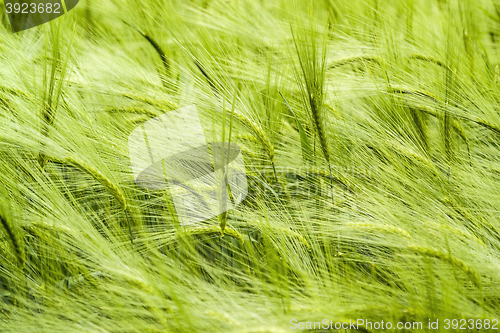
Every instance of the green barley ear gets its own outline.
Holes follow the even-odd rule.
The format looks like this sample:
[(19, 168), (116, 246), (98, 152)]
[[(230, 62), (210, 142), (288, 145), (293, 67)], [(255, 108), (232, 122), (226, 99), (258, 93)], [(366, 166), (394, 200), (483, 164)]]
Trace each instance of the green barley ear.
[[(437, 99), (437, 97), (425, 91), (408, 89), (392, 87), (389, 87), (388, 92), (394, 94), (408, 95), (412, 95), (419, 98), (422, 97), (434, 102), (439, 106), (439, 110), (435, 110), (426, 106), (417, 103), (414, 107), (432, 116), (437, 118), (442, 117), (444, 113), (448, 113), (452, 117), (470, 122), (472, 122), (497, 134), (500, 134), (500, 126), (490, 122), (484, 119), (472, 116), (468, 116), (460, 115), (451, 111), (447, 109), (444, 102)], [(467, 111), (465, 108), (461, 111)], [(456, 131), (461, 135), (459, 130)], [(458, 104), (453, 106), (458, 107)]]
[(244, 242), (242, 235), (237, 231), (233, 229), (229, 228), (224, 228), (223, 232), (219, 227), (213, 226), (202, 226), (200, 227), (186, 227), (180, 231), (181, 235), (186, 235), (193, 236), (201, 238), (213, 237), (220, 236), (222, 231), (222, 235), (226, 235), (236, 239), (242, 243)]
[[(275, 154), (273, 145), (266, 134), (261, 127), (251, 120), (244, 115), (240, 113), (233, 109), (231, 116), (235, 120), (248, 129), (258, 138), (262, 145), (269, 158), (273, 168), (276, 181), (277, 181), (277, 176), (275, 168)], [(219, 89), (214, 81), (200, 63), (196, 60), (193, 61), (207, 81), (213, 92), (215, 96), (219, 96)], [(224, 112), (228, 112), (225, 109)]]
[(274, 147), (266, 134), (260, 126), (259, 126), (253, 121), (248, 118), (244, 115), (235, 111), (234, 111), (232, 116), (233, 116), (235, 120), (252, 132), (260, 142), (266, 153), (268, 155), (274, 171), (276, 180), (277, 182), (277, 177), (275, 169), (275, 154)]
[[(440, 119), (440, 128), (443, 139), (445, 155), (449, 163), (453, 161), (455, 156), (454, 151), (454, 139), (452, 133), (452, 125), (453, 119), (448, 112), (448, 106), (454, 104), (457, 98), (456, 89), (457, 87), (455, 74), (453, 70), (455, 58), (456, 57), (455, 50), (451, 43), (451, 24), (450, 24), (447, 31), (446, 54), (446, 64), (447, 64), (445, 72), (445, 112)], [(451, 2), (448, 5), (448, 15), (451, 20), (453, 18)]]
[(217, 96), (219, 95), (219, 90), (220, 90), (207, 72), (198, 60), (195, 59), (193, 60), (196, 66), (205, 78), (207, 81), (214, 95)]
[[(244, 115), (240, 113), (235, 110), (231, 111), (231, 118), (235, 120), (248, 129), (258, 138), (262, 145), (265, 151), (269, 157), (272, 165), (276, 182), (277, 180), (277, 176), (275, 166), (275, 153), (273, 145), (264, 131), (264, 130), (253, 121), (248, 118)], [(220, 88), (216, 84), (216, 82), (212, 79), (208, 73), (198, 61), (194, 60), (195, 64), (207, 81), (212, 91), (215, 96), (220, 96)], [(225, 108), (223, 112), (228, 112)]]
[[(43, 74), (42, 91), (41, 129), (40, 131), (41, 137), (40, 145), (43, 149), (45, 139), (49, 134), (50, 128), (54, 123), (59, 104), (63, 95), (63, 91), (67, 78), (69, 56), (64, 54), (71, 52), (71, 43), (64, 50), (62, 40), (61, 23), (52, 21), (48, 26), (45, 41), (45, 66)], [(44, 169), (47, 162), (47, 157), (43, 154), (39, 152), (37, 159), (42, 169)]]
[(411, 235), (407, 231), (395, 226), (384, 224), (379, 224), (363, 222), (349, 222), (344, 225), (348, 229), (356, 230), (371, 231), (377, 232), (385, 234), (386, 233), (401, 236), (407, 239), (412, 239)]
[(372, 63), (380, 66), (382, 64), (382, 60), (379, 57), (370, 55), (360, 55), (362, 56), (358, 56), (343, 58), (333, 61), (328, 67), (329, 70), (344, 66), (346, 65), (359, 63), (367, 65)]
[(141, 115), (147, 119), (153, 118), (157, 117), (161, 113), (153, 111), (140, 106), (128, 106), (126, 107), (113, 107), (106, 110), (107, 112), (112, 113), (127, 113)]
[(305, 31), (295, 31), (292, 27), (292, 33), (299, 62), (299, 69), (300, 75), (296, 76), (298, 77), (303, 95), (303, 99), (311, 117), (312, 123), (319, 140), (322, 152), (327, 163), (330, 164), (330, 154), (328, 146), (328, 141), (326, 132), (324, 108), (325, 92), (326, 54), (327, 53), (326, 42), (326, 36), (323, 37), (322, 45), (318, 45), (319, 35), (312, 27), (309, 34)]
[[(217, 186), (217, 196), (219, 203), (219, 209), (222, 213), (218, 215), (219, 225), (222, 238), (224, 235), (224, 230), (225, 230), (228, 218), (228, 211), (227, 206), (228, 192), (230, 193), (230, 188), (227, 179), (227, 172), (226, 165), (229, 161), (229, 154), (231, 141), (232, 137), (233, 121), (235, 110), (238, 94), (238, 84), (236, 84), (231, 107), (229, 130), (227, 141), (228, 145), (228, 155), (225, 154), (225, 149), (221, 149), (219, 154), (222, 156), (213, 156), (213, 157), (222, 161), (222, 166), (221, 170), (216, 171), (219, 186)], [(222, 132), (222, 141), (225, 146), (226, 143), (226, 123), (227, 109), (223, 107)], [(230, 194), (229, 198), (231, 198)]]
[(421, 145), (426, 153), (429, 153), (429, 144), (427, 135), (428, 123), (428, 116), (426, 113), (414, 108), (409, 108), (414, 125), (417, 132), (417, 137)]
[(303, 160), (306, 161), (310, 160), (312, 156), (312, 150), (310, 142), (308, 136), (298, 118), (283, 95), (280, 91), (278, 91), (281, 96), (283, 99), (286, 105), (294, 117), (296, 122), (297, 127), (299, 131), (301, 145), (302, 153)]
[(220, 232), (222, 237), (224, 236), (224, 231), (225, 231), (228, 218), (228, 213), (229, 212), (225, 211), (218, 215), (218, 216)]
[[(427, 151), (429, 150), (429, 146), (427, 140), (426, 130), (427, 126), (427, 121), (424, 115), (429, 115), (438, 119), (440, 122), (442, 134), (445, 142), (445, 147), (448, 147), (447, 154), (448, 158), (450, 158), (451, 143), (450, 138), (452, 130), (463, 140), (467, 148), (469, 159), (471, 158), (469, 141), (466, 133), (461, 124), (461, 120), (465, 120), (471, 122), (488, 129), (496, 133), (500, 133), (500, 127), (482, 119), (462, 116), (451, 112), (448, 109), (448, 104), (441, 101), (436, 97), (424, 91), (412, 90), (390, 87), (388, 91), (395, 94), (407, 94), (426, 98), (436, 103), (443, 110), (435, 110), (429, 107), (417, 104), (413, 106), (407, 103), (417, 128), (417, 131)], [(459, 107), (454, 102), (454, 107)]]
[(477, 272), (465, 262), (455, 257), (450, 254), (446, 254), (433, 248), (424, 247), (417, 245), (411, 244), (413, 245), (408, 246), (408, 250), (413, 251), (421, 255), (431, 257), (442, 260), (460, 269), (467, 274), (476, 285), (477, 286), (481, 286), (481, 275)]
[(446, 64), (441, 61), (441, 60), (434, 58), (430, 56), (419, 54), (413, 54), (409, 56), (409, 59), (416, 60), (424, 61), (426, 62), (433, 63), (438, 66), (445, 68), (447, 68)]
[[(273, 145), (264, 131), (264, 130), (253, 121), (248, 118), (244, 115), (234, 110), (231, 114), (232, 118), (248, 129), (258, 138), (262, 145), (265, 151), (269, 157), (272, 165), (276, 182), (277, 180), (277, 176), (275, 166), (275, 153)], [(212, 90), (213, 94), (216, 96), (220, 96), (220, 88), (216, 84), (216, 83), (210, 76), (200, 63), (196, 60), (193, 61), (207, 81)], [(224, 112), (228, 112), (225, 109)]]
[(272, 237), (276, 237), (277, 238), (281, 236), (286, 236), (286, 238), (295, 240), (299, 243), (303, 245), (308, 251), (312, 250), (311, 244), (302, 236), (302, 234), (287, 227), (282, 226), (278, 226), (272, 225), (264, 226), (259, 223), (255, 221), (245, 221), (245, 226), (252, 228), (261, 232), (267, 234)]
[(327, 39), (327, 35), (323, 34), (322, 41), (319, 45), (320, 35), (312, 24), (314, 23), (311, 19), (311, 26), (308, 30), (299, 24), (299, 30), (295, 31), (293, 27), (291, 27), (295, 48), (299, 62), (299, 69), (294, 72), (300, 85), (302, 92), (303, 101), (309, 112), (315, 132), (318, 137), (321, 149), (326, 162), (328, 165), (331, 173), (330, 154), (327, 134), (326, 131), (326, 122), (324, 108), (326, 91), (325, 87), (326, 69)]
[[(125, 24), (133, 29), (139, 33), (154, 49), (160, 58), (162, 62), (162, 64), (164, 68), (164, 76), (167, 77), (170, 75), (170, 64), (168, 58), (165, 53), (164, 51), (154, 38), (141, 30), (122, 20)], [(160, 75), (160, 79), (161, 79), (164, 85), (165, 85), (165, 80), (164, 80), (162, 75)]]
[(23, 238), (16, 229), (13, 224), (11, 217), (7, 213), (7, 209), (5, 209), (4, 205), (0, 204), (0, 223), (5, 232), (7, 233), (10, 244), (14, 252), (18, 262), (20, 268), (24, 267), (25, 259), (25, 254), (24, 249)]
[(461, 121), (458, 119), (453, 119), (452, 126), (455, 131), (465, 144), (467, 148), (468, 158), (469, 158), (469, 162), (472, 166), (471, 158), (469, 141), (467, 135), (467, 134), (461, 124)]
[(132, 244), (134, 238), (131, 226), (130, 218), (133, 217), (133, 213), (128, 205), (125, 197), (121, 189), (99, 171), (95, 168), (73, 156), (69, 156), (61, 160), (54, 158), (51, 159), (73, 166), (86, 173), (92, 177), (107, 189), (110, 193), (122, 207), (126, 215), (129, 228), (129, 231)]
[(448, 70), (446, 76), (446, 101), (445, 106), (446, 108), (444, 114), (441, 115), (440, 120), (440, 128), (443, 140), (444, 146), (445, 154), (447, 158), (450, 163), (454, 158), (454, 142), (452, 134), (452, 125), (453, 119), (447, 111), (448, 101), (452, 98), (450, 96), (453, 83), (453, 76), (452, 72)]
[(100, 172), (96, 169), (88, 164), (72, 156), (68, 156), (62, 161), (65, 163), (73, 166), (88, 174), (105, 187), (115, 198), (125, 211), (127, 208), (127, 204), (124, 196), (121, 190), (112, 182)]

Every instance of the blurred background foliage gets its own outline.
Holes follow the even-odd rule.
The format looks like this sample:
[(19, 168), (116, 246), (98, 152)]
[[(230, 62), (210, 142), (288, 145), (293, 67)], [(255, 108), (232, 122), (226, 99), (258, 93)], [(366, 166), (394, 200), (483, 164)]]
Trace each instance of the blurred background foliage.
[[(368, 318), (377, 321), (427, 321), (431, 319), (495, 319), (500, 311), (500, 145), (499, 79), (500, 5), (496, 0), (243, 1), (239, 0), (145, 1), (85, 0), (61, 19), (12, 35), (5, 11), (1, 11), (0, 48), (0, 254), (1, 332), (288, 332), (291, 319), (310, 321)], [(128, 156), (128, 135), (145, 121), (191, 103), (197, 106), (207, 138), (214, 142), (230, 137), (243, 150), (250, 192), (243, 203), (223, 216), (189, 227), (178, 227), (168, 190), (145, 190), (134, 184)]]

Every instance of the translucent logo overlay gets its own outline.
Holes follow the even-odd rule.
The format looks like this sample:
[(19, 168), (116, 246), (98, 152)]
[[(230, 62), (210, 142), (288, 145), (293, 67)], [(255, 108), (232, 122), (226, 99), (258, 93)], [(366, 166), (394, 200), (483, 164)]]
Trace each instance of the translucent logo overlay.
[(168, 189), (171, 193), (180, 224), (184, 226), (194, 224), (211, 218), (231, 209), (242, 201), (247, 196), (248, 190), (247, 179), (242, 155), (238, 146), (234, 143), (220, 142), (207, 143), (205, 138), (196, 107), (192, 105), (165, 113), (142, 124), (131, 133), (128, 140), (129, 152), (133, 175), (136, 183), (139, 187), (152, 190)]
[(65, 14), (74, 8), (78, 4), (79, 0), (4, 0), (5, 9), (7, 13), (13, 33), (15, 33), (35, 27), (55, 19)]

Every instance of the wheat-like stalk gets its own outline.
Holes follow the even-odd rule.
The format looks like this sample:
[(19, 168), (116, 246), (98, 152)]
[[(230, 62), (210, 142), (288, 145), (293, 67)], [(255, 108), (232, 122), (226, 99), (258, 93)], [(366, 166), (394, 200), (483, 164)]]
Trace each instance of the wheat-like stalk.
[(135, 27), (123, 20), (121, 21), (123, 22), (130, 27), (135, 30), (144, 38), (145, 38), (154, 49), (159, 56), (162, 62), (165, 72), (165, 76), (168, 76), (170, 73), (170, 66), (169, 61), (165, 53), (161, 47), (152, 36)]
[[(311, 28), (312, 36), (307, 36), (306, 34), (296, 33), (292, 30), (292, 34), (299, 62), (299, 66), (302, 80), (296, 70), (297, 79), (304, 82), (301, 87), (304, 102), (308, 107), (315, 132), (318, 137), (323, 155), (329, 167), (331, 176), (330, 154), (324, 116), (325, 88), (326, 58), (327, 50), (326, 35), (323, 36), (322, 45), (318, 54), (318, 35), (314, 28)], [(333, 187), (333, 179), (331, 179), (331, 184)]]
[[(61, 98), (63, 95), (63, 87), (66, 77), (68, 66), (68, 57), (62, 62), (62, 53), (60, 48), (61, 44), (60, 35), (61, 26), (57, 24), (57, 28), (53, 30), (50, 35), (50, 41), (51, 53), (49, 57), (47, 54), (44, 72), (42, 105), (41, 116), (42, 123), (40, 132), (42, 140), (48, 136), (50, 129), (54, 122)], [(47, 157), (40, 152), (37, 157), (41, 169), (44, 169), (47, 162)], [(43, 148), (45, 144), (43, 140), (40, 144)]]
[(458, 120), (456, 119), (452, 119), (452, 127), (464, 142), (466, 145), (469, 158), (469, 160), (471, 160), (471, 156), (470, 151), (469, 141), (467, 137), (467, 135), (465, 131)]
[[(469, 116), (465, 116), (454, 113), (448, 110), (441, 110), (445, 113), (457, 118), (475, 123), (478, 125), (488, 129), (500, 135), (500, 126), (493, 124), (486, 120), (482, 119), (478, 117)], [(435, 96), (427, 92), (419, 90), (413, 89), (404, 88), (396, 87), (389, 87), (388, 92), (398, 94), (403, 94), (414, 95), (420, 97), (424, 97), (437, 103), (440, 105), (444, 105), (444, 103)], [(435, 117), (440, 117), (440, 112), (434, 111), (428, 107), (420, 105), (415, 105), (415, 107)], [(455, 107), (459, 107), (456, 104)]]
[[(312, 121), (312, 125), (319, 140), (321, 149), (326, 162), (330, 170), (330, 183), (333, 188), (333, 180), (331, 173), (330, 154), (324, 116), (325, 91), (326, 56), (327, 52), (326, 35), (324, 35), (319, 55), (317, 40), (319, 36), (313, 27), (311, 26), (312, 37), (301, 33), (296, 33), (292, 28), (292, 34), (296, 52), (298, 57), (300, 70), (296, 70), (297, 81), (303, 82), (300, 86), (304, 103), (308, 108)], [(333, 199), (333, 190), (332, 192), (332, 201)]]
[[(460, 124), (460, 123), (455, 120), (452, 124), (453, 128), (462, 139), (468, 145), (469, 142), (465, 131), (461, 125)], [(437, 118), (439, 117), (439, 112), (432, 109), (426, 106), (418, 105), (414, 105), (416, 106), (411, 106), (412, 109), (416, 109), (422, 112)], [(472, 118), (471, 121), (473, 121)]]
[(453, 100), (452, 95), (454, 92), (455, 83), (454, 85), (454, 76), (452, 71), (450, 68), (446, 68), (445, 98), (444, 110), (444, 114), (438, 118), (440, 123), (443, 136), (443, 139), (445, 154), (447, 158), (450, 163), (454, 158), (455, 154), (453, 149), (454, 145), (454, 137), (451, 135), (452, 123), (453, 120), (447, 111), (449, 103)]
[(160, 57), (161, 60), (164, 67), (165, 73), (168, 76), (170, 72), (170, 65), (167, 57), (165, 53), (158, 43), (149, 35), (143, 32), (139, 31), (142, 36), (151, 44)]
[[(270, 159), (271, 164), (272, 164), (275, 176), (275, 180), (277, 181), (277, 175), (275, 169), (275, 154), (274, 147), (261, 127), (254, 122), (235, 110), (230, 110), (224, 109), (225, 113), (230, 113), (233, 120), (233, 118), (241, 124), (252, 132), (260, 141), (263, 147)], [(209, 84), (215, 96), (219, 95), (219, 90), (216, 85), (214, 81), (200, 63), (196, 60), (194, 60), (195, 65), (196, 65)]]
[(18, 236), (6, 215), (1, 209), (0, 212), (0, 223), (7, 234), (16, 257), (20, 267), (24, 267), (25, 258), (24, 247), (22, 244), (22, 239)]
[(122, 191), (110, 180), (99, 171), (90, 165), (84, 162), (73, 156), (68, 156), (63, 159), (59, 159), (52, 157), (52, 160), (62, 163), (66, 164), (71, 165), (88, 174), (106, 188), (121, 206), (124, 211), (126, 215), (129, 228), (129, 231), (131, 238), (132, 243), (134, 238), (132, 231), (130, 218), (129, 214), (133, 217), (134, 215), (127, 203), (126, 199)]
[(412, 161), (417, 161), (420, 165), (425, 165), (428, 169), (435, 170), (435, 165), (428, 159), (422, 156), (410, 148), (404, 146), (399, 144), (391, 144), (387, 146), (390, 148), (399, 155), (407, 158)]
[(486, 120), (479, 118), (475, 118), (469, 117), (471, 118), (463, 117), (462, 118), (473, 122), (498, 134), (500, 134), (500, 126), (493, 124), (490, 122)]
[(107, 112), (112, 113), (128, 113), (135, 114), (144, 115), (150, 118), (154, 118), (160, 115), (156, 112), (143, 108), (139, 106), (128, 106), (126, 107), (113, 107), (106, 110)]
[(236, 134), (235, 139), (246, 141), (249, 141), (253, 143), (259, 143), (259, 141), (254, 137), (256, 136), (250, 135), (237, 135)]
[(309, 167), (304, 170), (300, 169), (298, 174), (303, 177), (310, 175), (322, 177), (329, 180), (334, 182), (340, 185), (351, 193), (355, 193), (355, 187), (349, 179), (340, 173), (332, 173), (331, 168), (327, 170), (317, 167)]
[(437, 97), (430, 93), (426, 91), (415, 89), (407, 88), (405, 87), (389, 86), (387, 90), (389, 93), (398, 94), (409, 95), (413, 95), (418, 97), (422, 97), (426, 98), (435, 102), (439, 102)]
[(280, 233), (286, 236), (291, 239), (294, 239), (298, 241), (309, 251), (311, 251), (311, 247), (309, 243), (299, 232), (292, 230), (288, 227), (276, 226), (267, 226), (264, 228), (256, 222), (249, 221), (245, 221), (241, 226), (248, 226), (255, 229), (259, 230), (261, 232), (271, 232), (275, 236), (279, 235)]
[(238, 240), (242, 243), (244, 242), (242, 235), (237, 231), (233, 229), (226, 227), (222, 230), (220, 227), (214, 226), (202, 226), (200, 227), (186, 227), (180, 230), (181, 235), (195, 236), (198, 237), (213, 237), (220, 236), (222, 232), (224, 236), (225, 234)]
[[(461, 115), (453, 114), (446, 109), (443, 110), (443, 114), (426, 106), (418, 105), (414, 106), (409, 106), (414, 114), (414, 118), (418, 118), (416, 122), (420, 136), (425, 138), (425, 133), (424, 129), (421, 123), (420, 116), (416, 115), (416, 110), (420, 111), (442, 120), (441, 118), (446, 117), (444, 125), (445, 125), (445, 135), (449, 137), (444, 141), (450, 150), (450, 129), (453, 129), (460, 137), (466, 145), (470, 160), (470, 147), (466, 132), (458, 121), (460, 119), (476, 123), (478, 125), (500, 134), (500, 127), (482, 119), (462, 116)], [(402, 94), (410, 94), (425, 97), (438, 103), (443, 104), (436, 97), (426, 92), (413, 90), (406, 90), (398, 88), (390, 88), (390, 92)], [(424, 147), (428, 149), (427, 139), (425, 139), (424, 142)]]
[(151, 119), (151, 117), (144, 115), (140, 116), (137, 116), (130, 119), (128, 120), (132, 123), (143, 123)]
[(233, 114), (234, 119), (252, 132), (258, 139), (262, 145), (268, 156), (273, 167), (276, 178), (275, 163), (275, 154), (274, 147), (263, 130), (256, 123), (252, 121), (242, 114), (235, 111)]
[(468, 232), (465, 232), (461, 230), (451, 226), (449, 226), (445, 224), (438, 224), (434, 222), (430, 221), (425, 221), (425, 226), (427, 227), (431, 227), (436, 232), (434, 233), (439, 233), (445, 230), (458, 236), (465, 240), (469, 240), (472, 239), (482, 246), (486, 246), (484, 242), (479, 238), (475, 235)]
[(0, 96), (0, 104), (4, 106), (5, 108), (6, 109), (10, 111), (15, 117), (16, 115), (14, 111), (10, 100), (9, 99), (2, 96)]
[(58, 233), (65, 233), (68, 235), (73, 235), (73, 236), (77, 234), (77, 231), (66, 226), (59, 224), (52, 224), (40, 221), (34, 221), (29, 224), (22, 227), (24, 230), (28, 230), (43, 229), (50, 231), (54, 231)]
[(18, 89), (6, 87), (4, 86), (0, 86), (0, 92), (1, 92), (18, 97), (22, 97), (27, 98), (32, 96)]
[[(442, 198), (440, 201), (453, 210), (462, 218), (471, 222), (476, 223), (477, 219), (476, 219), (472, 216), (462, 207), (458, 205), (456, 201), (446, 196), (446, 197)], [(479, 221), (480, 224), (492, 230), (496, 230), (496, 228), (488, 221), (480, 217), (478, 217)]]
[(408, 250), (416, 252), (422, 255), (431, 257), (439, 259), (445, 261), (458, 268), (464, 271), (472, 280), (477, 286), (481, 286), (481, 276), (473, 269), (463, 261), (449, 254), (444, 253), (432, 248), (423, 247), (418, 245), (411, 245), (407, 247)]
[(399, 156), (404, 158), (408, 161), (423, 167), (436, 177), (438, 177), (441, 175), (439, 171), (433, 163), (427, 158), (419, 154), (410, 148), (404, 146), (400, 144), (391, 143), (386, 146), (382, 147), (372, 146), (370, 144), (369, 148), (375, 151), (380, 158), (386, 158), (384, 151), (388, 148)]
[(333, 63), (328, 66), (328, 69), (332, 69), (346, 65), (354, 63), (374, 63), (380, 65), (382, 61), (379, 57), (375, 56), (367, 55), (363, 55), (365, 56), (357, 56), (344, 58), (333, 61)]
[(419, 140), (423, 147), (426, 152), (429, 152), (429, 143), (427, 137), (427, 114), (417, 109), (413, 108), (410, 107), (410, 110), (412, 118), (416, 128)]
[(72, 156), (68, 156), (63, 159), (62, 162), (73, 166), (88, 174), (104, 186), (113, 196), (120, 204), (125, 211), (127, 208), (127, 203), (125, 197), (120, 189), (111, 181), (100, 172), (96, 169), (88, 164)]
[[(451, 124), (452, 127), (464, 142), (466, 145), (468, 153), (470, 160), (470, 147), (468, 138), (466, 133), (464, 129), (461, 125), (458, 119), (452, 119)], [(409, 106), (411, 110), (417, 110), (429, 115), (430, 115), (436, 118), (439, 118), (440, 114), (436, 111), (426, 106), (418, 105), (416, 106)], [(425, 146), (428, 151), (428, 144), (426, 139)], [(471, 121), (478, 123), (477, 122), (471, 119)], [(421, 134), (425, 134), (422, 131)], [(457, 117), (455, 118), (459, 118), (461, 117)], [(495, 125), (490, 125), (493, 126)]]
[(377, 225), (377, 224), (362, 222), (351, 222), (344, 225), (348, 228), (366, 230), (366, 229), (371, 230), (375, 230), (381, 232), (387, 232), (395, 234), (404, 236), (406, 238), (410, 239), (412, 238), (410, 234), (406, 231), (398, 227), (385, 224)]
[(433, 63), (441, 67), (446, 68), (448, 67), (441, 61), (435, 58), (429, 56), (418, 54), (413, 54), (409, 56), (410, 59), (419, 60), (428, 62)]
[(279, 231), (284, 233), (287, 236), (291, 238), (296, 239), (309, 251), (311, 251), (311, 247), (309, 243), (301, 234), (295, 231), (285, 227), (281, 227), (280, 229), (279, 227)]
[(320, 144), (324, 157), (328, 164), (330, 163), (330, 154), (328, 145), (328, 141), (326, 133), (326, 129), (323, 120), (322, 108), (323, 106), (321, 102), (317, 101), (320, 97), (314, 95), (312, 92), (310, 95), (311, 112), (313, 120), (313, 125), (315, 129), (319, 139)]

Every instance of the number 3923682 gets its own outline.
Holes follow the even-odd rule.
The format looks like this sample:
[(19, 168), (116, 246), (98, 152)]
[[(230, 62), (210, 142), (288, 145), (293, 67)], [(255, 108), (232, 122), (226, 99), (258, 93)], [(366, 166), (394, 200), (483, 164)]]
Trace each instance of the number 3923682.
[(6, 3), (6, 9), (7, 13), (23, 13), (27, 14), (32, 13), (30, 14), (39, 13), (53, 13), (60, 14), (61, 7), (60, 3), (54, 3), (56, 4), (48, 3), (37, 3), (39, 4), (34, 3), (28, 4), (30, 3), (16, 3), (14, 4), (10, 3)]

